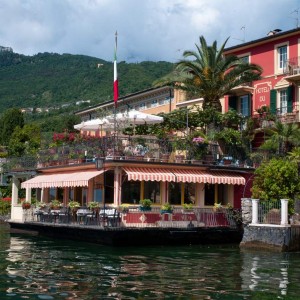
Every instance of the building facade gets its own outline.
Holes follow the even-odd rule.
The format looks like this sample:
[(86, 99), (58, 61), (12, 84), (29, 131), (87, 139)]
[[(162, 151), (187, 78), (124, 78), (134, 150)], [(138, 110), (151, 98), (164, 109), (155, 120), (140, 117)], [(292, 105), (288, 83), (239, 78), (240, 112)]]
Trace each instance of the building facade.
[(262, 78), (259, 80), (233, 89), (231, 94), (226, 96), (224, 100), (224, 111), (231, 109), (235, 109), (245, 117), (257, 115), (260, 108), (267, 106), (270, 108), (271, 113), (276, 114), (279, 119), (283, 122), (298, 122), (299, 118), (299, 91), (300, 69), (300, 29), (298, 28), (293, 30), (282, 32), (278, 29), (270, 32), (266, 37), (225, 49), (225, 55), (236, 55), (246, 62), (253, 63), (260, 65), (263, 69)]

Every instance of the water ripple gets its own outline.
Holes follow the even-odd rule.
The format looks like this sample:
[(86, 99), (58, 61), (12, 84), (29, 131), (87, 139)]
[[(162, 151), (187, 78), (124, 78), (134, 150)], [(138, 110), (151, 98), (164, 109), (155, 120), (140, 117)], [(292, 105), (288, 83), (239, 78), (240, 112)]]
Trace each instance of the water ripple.
[(273, 253), (240, 253), (238, 246), (211, 246), (120, 248), (112, 248), (99, 245), (54, 240), (38, 237), (16, 236), (10, 236), (7, 231), (0, 226), (0, 299), (142, 299), (261, 299), (261, 294), (267, 299), (292, 299), (300, 294), (300, 253), (283, 254)]

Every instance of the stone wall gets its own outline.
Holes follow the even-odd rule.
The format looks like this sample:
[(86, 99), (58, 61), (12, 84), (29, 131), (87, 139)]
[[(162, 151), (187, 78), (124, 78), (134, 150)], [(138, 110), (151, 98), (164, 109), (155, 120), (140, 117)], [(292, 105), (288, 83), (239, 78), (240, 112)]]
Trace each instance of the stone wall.
[(258, 250), (263, 249), (267, 249), (280, 252), (287, 251), (300, 251), (300, 226), (287, 227), (275, 226), (250, 226), (245, 227), (242, 241), (239, 246), (244, 249), (254, 249)]
[(241, 198), (241, 202), (242, 216), (243, 224), (246, 225), (250, 224), (252, 220), (252, 203), (251, 198)]

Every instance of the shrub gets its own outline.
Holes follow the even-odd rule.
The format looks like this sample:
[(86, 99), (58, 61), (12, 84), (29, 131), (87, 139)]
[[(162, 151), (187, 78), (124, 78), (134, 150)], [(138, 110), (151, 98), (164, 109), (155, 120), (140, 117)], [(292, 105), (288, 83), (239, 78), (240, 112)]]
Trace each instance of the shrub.
[(11, 205), (10, 201), (2, 200), (0, 200), (0, 215), (7, 215), (9, 214), (11, 209)]

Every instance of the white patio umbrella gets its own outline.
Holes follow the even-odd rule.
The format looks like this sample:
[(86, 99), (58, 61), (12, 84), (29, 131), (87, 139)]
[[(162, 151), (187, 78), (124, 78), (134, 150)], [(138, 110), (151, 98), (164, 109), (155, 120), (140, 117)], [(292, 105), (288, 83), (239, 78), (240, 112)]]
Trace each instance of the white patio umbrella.
[(104, 118), (101, 119), (99, 118), (95, 119), (94, 119), (82, 122), (78, 124), (74, 125), (74, 129), (84, 131), (88, 131), (99, 130), (99, 128), (102, 132), (102, 129), (113, 129), (113, 123), (111, 123), (108, 119)]
[(133, 109), (128, 112), (122, 113), (117, 113), (116, 116), (112, 115), (108, 116), (107, 118), (112, 124), (116, 118), (116, 122), (121, 122), (135, 124), (133, 125), (153, 124), (162, 123), (164, 119), (162, 117), (154, 115), (141, 112)]
[(164, 121), (163, 117), (158, 116), (141, 112), (133, 109), (128, 112), (122, 113), (118, 113), (115, 115), (111, 115), (106, 118), (112, 123), (116, 122), (117, 126), (122, 128), (128, 127), (131, 123), (133, 126), (133, 130), (135, 135), (135, 125), (152, 124), (156, 124), (161, 123)]

